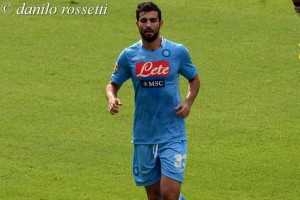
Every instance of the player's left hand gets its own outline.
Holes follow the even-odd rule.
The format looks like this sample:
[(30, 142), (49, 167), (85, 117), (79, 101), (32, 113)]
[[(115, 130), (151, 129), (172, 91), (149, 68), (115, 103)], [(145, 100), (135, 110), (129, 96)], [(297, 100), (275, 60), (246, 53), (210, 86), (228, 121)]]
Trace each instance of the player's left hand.
[(178, 117), (186, 118), (190, 113), (190, 104), (187, 102), (183, 102), (179, 104), (173, 109), (175, 110), (179, 110), (177, 113), (176, 111), (176, 115), (180, 116)]

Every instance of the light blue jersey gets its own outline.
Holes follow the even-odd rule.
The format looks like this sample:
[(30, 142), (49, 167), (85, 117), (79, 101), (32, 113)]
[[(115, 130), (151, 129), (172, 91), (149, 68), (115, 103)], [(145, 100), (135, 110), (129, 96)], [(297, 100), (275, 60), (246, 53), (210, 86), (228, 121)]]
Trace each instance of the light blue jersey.
[(179, 74), (183, 75), (186, 79), (190, 79), (196, 76), (197, 71), (191, 60), (190, 56), (186, 48), (181, 44), (174, 43), (162, 37), (162, 43), (160, 47), (154, 51), (148, 50), (142, 46), (142, 40), (129, 47), (124, 49), (117, 60), (116, 66), (111, 78), (111, 81), (118, 84), (122, 84), (131, 77), (135, 92), (135, 108), (133, 134), (133, 138), (132, 142), (135, 144), (156, 144), (177, 141), (186, 140), (186, 132), (184, 119), (176, 115), (177, 110), (173, 110), (181, 101), (179, 87)]

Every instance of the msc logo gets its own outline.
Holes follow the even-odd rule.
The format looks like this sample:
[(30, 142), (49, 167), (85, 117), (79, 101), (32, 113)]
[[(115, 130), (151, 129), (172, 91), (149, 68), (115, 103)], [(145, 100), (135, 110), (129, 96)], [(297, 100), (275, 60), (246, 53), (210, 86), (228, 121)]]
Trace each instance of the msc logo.
[(165, 81), (162, 79), (157, 79), (155, 80), (141, 80), (141, 86), (144, 88), (149, 88), (164, 87), (165, 85)]

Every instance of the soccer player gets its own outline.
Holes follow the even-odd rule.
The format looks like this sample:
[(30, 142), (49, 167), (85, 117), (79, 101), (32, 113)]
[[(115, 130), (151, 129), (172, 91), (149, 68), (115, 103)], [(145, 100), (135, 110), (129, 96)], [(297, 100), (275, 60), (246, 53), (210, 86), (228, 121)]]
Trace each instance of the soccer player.
[[(181, 184), (183, 182), (187, 151), (185, 122), (184, 119), (189, 115), (191, 107), (198, 93), (200, 82), (196, 69), (191, 60), (188, 50), (181, 44), (174, 43), (161, 36), (159, 31), (163, 24), (161, 17), (161, 10), (153, 2), (145, 2), (138, 4), (136, 12), (136, 25), (140, 33), (142, 39), (136, 43), (129, 47), (124, 49), (118, 58), (111, 79), (106, 88), (106, 97), (108, 101), (109, 112), (114, 115), (118, 113), (122, 102), (117, 96), (118, 91), (124, 82), (131, 78), (134, 87), (135, 95), (135, 105), (134, 122), (132, 143), (134, 144), (133, 163), (133, 173), (136, 185), (145, 187), (148, 199), (155, 200), (161, 199), (168, 200), (172, 200), (185, 199), (180, 192)], [(179, 87), (179, 74), (188, 79), (188, 91), (186, 99), (181, 102)]]

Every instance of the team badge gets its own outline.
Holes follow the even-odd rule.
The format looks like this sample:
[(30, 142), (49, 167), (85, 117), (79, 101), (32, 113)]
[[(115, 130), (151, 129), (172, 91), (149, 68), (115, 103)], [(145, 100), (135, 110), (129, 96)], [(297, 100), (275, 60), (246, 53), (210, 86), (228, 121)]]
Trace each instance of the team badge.
[(162, 55), (166, 57), (168, 57), (172, 54), (171, 53), (168, 49), (164, 49), (162, 52)]
[(136, 166), (133, 170), (134, 175), (137, 176), (139, 175), (139, 170)]

